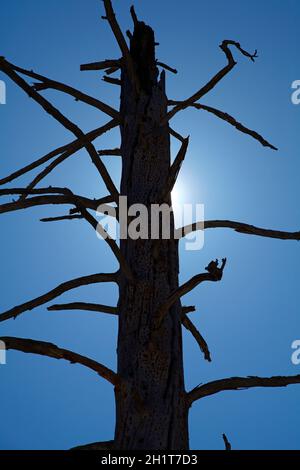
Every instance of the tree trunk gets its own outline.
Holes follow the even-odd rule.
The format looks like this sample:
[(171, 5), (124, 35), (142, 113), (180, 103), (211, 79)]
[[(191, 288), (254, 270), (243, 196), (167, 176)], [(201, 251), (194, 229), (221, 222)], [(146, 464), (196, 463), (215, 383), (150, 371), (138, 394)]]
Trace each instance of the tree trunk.
[[(188, 412), (185, 397), (182, 350), (181, 319), (181, 306), (180, 301), (174, 304), (159, 326), (155, 325), (154, 319), (158, 308), (178, 285), (178, 244), (176, 240), (164, 239), (151, 240), (149, 230), (149, 239), (121, 239), (121, 249), (134, 275), (134, 282), (129, 281), (121, 272), (119, 301), (118, 371), (125, 384), (116, 391), (116, 415), (115, 448), (123, 450), (139, 449), (160, 450), (181, 450), (188, 449)], [(150, 210), (151, 204), (170, 203), (170, 196), (166, 199), (163, 195), (170, 167), (170, 138), (167, 124), (161, 124), (167, 112), (167, 100), (165, 92), (165, 73), (159, 76), (155, 61), (155, 46), (153, 30), (142, 22), (135, 22), (134, 34), (131, 40), (130, 52), (139, 82), (138, 90), (123, 67), (121, 85), (121, 113), (124, 119), (121, 126), (122, 150), (123, 163), (121, 185), (121, 195), (128, 197), (128, 208), (133, 204), (144, 204)], [(171, 213), (171, 231), (174, 223)]]

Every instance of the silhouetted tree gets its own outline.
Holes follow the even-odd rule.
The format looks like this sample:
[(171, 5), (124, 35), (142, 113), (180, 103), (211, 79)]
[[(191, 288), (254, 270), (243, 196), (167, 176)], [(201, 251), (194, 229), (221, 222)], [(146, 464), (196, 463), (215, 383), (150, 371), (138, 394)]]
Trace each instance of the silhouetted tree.
[[(88, 449), (170, 449), (182, 450), (189, 448), (188, 427), (188, 410), (195, 401), (219, 392), (257, 387), (277, 387), (300, 383), (300, 375), (267, 377), (234, 377), (222, 379), (200, 385), (189, 392), (185, 391), (182, 349), (182, 325), (189, 330), (197, 342), (206, 360), (211, 361), (208, 345), (187, 315), (196, 308), (181, 305), (182, 297), (204, 281), (221, 281), (226, 262), (211, 261), (204, 271), (179, 286), (178, 238), (173, 236), (168, 239), (122, 239), (119, 246), (101, 227), (91, 213), (101, 204), (119, 203), (119, 194), (128, 197), (128, 206), (139, 202), (149, 208), (151, 204), (171, 203), (171, 193), (188, 147), (188, 140), (169, 126), (174, 115), (190, 107), (209, 112), (255, 139), (266, 148), (277, 149), (255, 131), (249, 129), (224, 112), (201, 103), (202, 99), (237, 65), (232, 51), (254, 61), (257, 56), (244, 50), (239, 43), (231, 40), (224, 40), (220, 47), (226, 58), (226, 65), (211, 78), (209, 82), (183, 101), (169, 101), (166, 94), (165, 70), (176, 74), (176, 70), (156, 59), (154, 31), (137, 17), (133, 7), (131, 11), (134, 26), (133, 33), (127, 31), (130, 47), (118, 24), (110, 0), (104, 0), (105, 19), (109, 24), (121, 51), (121, 58), (82, 65), (80, 70), (105, 70), (104, 80), (121, 87), (120, 109), (116, 110), (101, 101), (67, 85), (12, 64), (2, 57), (0, 61), (0, 70), (10, 78), (49, 114), (73, 134), (75, 139), (1, 180), (1, 185), (8, 183), (42, 165), (48, 163), (26, 188), (1, 189), (0, 195), (20, 195), (18, 200), (0, 205), (1, 213), (47, 204), (68, 204), (72, 206), (69, 214), (41, 220), (46, 221), (82, 218), (106, 237), (106, 241), (120, 264), (118, 272), (92, 274), (62, 283), (47, 293), (0, 314), (0, 321), (7, 320), (52, 300), (67, 291), (84, 285), (109, 282), (119, 286), (119, 299), (116, 307), (81, 302), (49, 306), (48, 310), (75, 309), (97, 311), (118, 316), (119, 322), (117, 355), (119, 360), (116, 373), (96, 361), (46, 342), (12, 337), (0, 338), (9, 349), (38, 354), (81, 364), (95, 371), (114, 386), (116, 405), (116, 423), (114, 440), (104, 443), (96, 443), (81, 447)], [(38, 183), (58, 165), (84, 147), (107, 187), (108, 195), (96, 200), (74, 194), (70, 189), (58, 187), (37, 188)], [(111, 119), (105, 125), (85, 133), (42, 96), (41, 91), (55, 89), (96, 108), (108, 115)], [(241, 233), (288, 240), (300, 240), (300, 232), (286, 232), (259, 228), (243, 223), (226, 220), (208, 220), (202, 226), (198, 222), (187, 227), (184, 234), (198, 230), (218, 227), (229, 228)], [(121, 137), (121, 148), (96, 151), (92, 141), (119, 125)], [(119, 155), (122, 159), (121, 190), (117, 189), (101, 159), (103, 155)], [(180, 142), (179, 152), (171, 165), (170, 144), (171, 136)], [(22, 76), (37, 80), (32, 86)], [(225, 449), (230, 449), (230, 443), (224, 435)], [(120, 79), (110, 76), (119, 71)], [(170, 227), (174, 228), (173, 214)]]

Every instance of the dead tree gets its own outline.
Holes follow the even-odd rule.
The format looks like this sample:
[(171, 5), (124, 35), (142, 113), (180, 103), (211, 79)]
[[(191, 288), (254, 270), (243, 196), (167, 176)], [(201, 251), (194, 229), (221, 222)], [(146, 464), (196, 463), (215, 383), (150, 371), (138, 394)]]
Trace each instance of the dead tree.
[[(0, 195), (18, 195), (19, 199), (0, 205), (1, 213), (50, 204), (67, 204), (71, 206), (70, 213), (58, 217), (41, 219), (47, 221), (81, 218), (97, 229), (98, 222), (92, 214), (100, 204), (118, 203), (119, 194), (128, 196), (128, 206), (139, 202), (150, 208), (151, 204), (171, 203), (171, 192), (188, 149), (188, 137), (183, 137), (171, 127), (171, 120), (178, 113), (190, 107), (206, 111), (227, 122), (241, 132), (250, 136), (269, 149), (277, 149), (255, 131), (248, 128), (226, 113), (202, 103), (202, 99), (236, 66), (238, 55), (255, 62), (258, 53), (250, 54), (239, 43), (232, 40), (224, 40), (220, 46), (227, 63), (203, 86), (191, 96), (181, 101), (169, 101), (166, 94), (165, 71), (176, 72), (173, 68), (157, 60), (155, 52), (156, 45), (153, 30), (137, 17), (133, 6), (131, 12), (134, 28), (132, 33), (128, 31), (129, 45), (119, 26), (110, 0), (104, 0), (105, 17), (120, 48), (120, 58), (82, 65), (81, 70), (105, 70), (104, 80), (121, 87), (120, 110), (116, 109), (67, 85), (15, 65), (2, 57), (0, 61), (0, 69), (49, 114), (74, 135), (75, 139), (0, 180), (1, 186), (45, 165), (25, 188), (1, 189)], [(0, 321), (8, 320), (55, 299), (66, 291), (85, 285), (107, 282), (117, 284), (119, 288), (119, 299), (116, 307), (81, 302), (51, 305), (48, 310), (79, 309), (118, 315), (119, 326), (117, 351), (118, 361), (117, 373), (93, 360), (50, 343), (13, 337), (0, 338), (9, 349), (38, 354), (79, 363), (91, 369), (114, 386), (116, 405), (116, 423), (114, 441), (92, 444), (80, 448), (103, 449), (164, 449), (183, 450), (189, 448), (188, 427), (188, 411), (195, 401), (226, 390), (236, 390), (257, 387), (279, 387), (300, 383), (300, 375), (267, 377), (231, 377), (203, 384), (188, 392), (185, 390), (182, 348), (182, 325), (189, 330), (197, 342), (206, 360), (211, 360), (208, 345), (187, 314), (196, 308), (182, 306), (182, 297), (203, 282), (221, 281), (226, 261), (211, 261), (204, 271), (179, 286), (178, 239), (122, 239), (119, 244), (108, 236), (106, 241), (119, 263), (119, 271), (112, 273), (98, 273), (66, 281), (45, 294), (2, 313)], [(84, 147), (107, 187), (108, 195), (100, 199), (94, 200), (75, 194), (68, 188), (52, 187), (36, 187), (54, 168)], [(107, 124), (86, 133), (66, 117), (41, 94), (47, 89), (55, 89), (98, 109), (109, 116)], [(300, 233), (265, 229), (230, 220), (207, 220), (202, 229), (229, 228), (241, 233), (287, 240), (300, 240)], [(120, 127), (121, 141), (120, 148), (97, 151), (92, 141), (116, 126)], [(122, 173), (120, 189), (116, 188), (101, 158), (102, 155), (122, 156)], [(180, 141), (180, 150), (171, 165), (170, 144), (171, 137)], [(196, 223), (187, 227), (186, 233), (200, 229)], [(35, 80), (33, 85), (24, 80), (23, 76)], [(110, 76), (119, 71), (119, 79)], [(101, 234), (106, 235), (105, 230), (100, 228)]]

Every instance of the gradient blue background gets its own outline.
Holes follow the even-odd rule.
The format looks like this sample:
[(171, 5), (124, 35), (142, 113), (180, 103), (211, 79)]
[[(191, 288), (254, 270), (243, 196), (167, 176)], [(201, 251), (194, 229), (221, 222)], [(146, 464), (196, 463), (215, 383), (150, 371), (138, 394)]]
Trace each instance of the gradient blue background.
[[(159, 43), (158, 58), (179, 69), (178, 76), (168, 75), (168, 96), (173, 99), (182, 99), (193, 93), (226, 63), (218, 46), (223, 39), (236, 39), (249, 51), (258, 48), (259, 58), (255, 64), (234, 51), (239, 65), (202, 101), (230, 113), (250, 127), (254, 128), (281, 149), (277, 153), (264, 147), (216, 118), (196, 110), (188, 110), (174, 118), (173, 127), (184, 135), (191, 134), (190, 148), (177, 186), (182, 202), (204, 202), (206, 218), (229, 218), (276, 229), (299, 230), (299, 134), (300, 108), (291, 104), (291, 82), (300, 78), (299, 33), (300, 3), (296, 0), (252, 0), (204, 1), (143, 0), (134, 2), (138, 15), (154, 27)], [(297, 242), (266, 239), (239, 234), (225, 229), (206, 232), (204, 249), (195, 253), (181, 250), (181, 281), (201, 271), (212, 258), (227, 256), (228, 265), (222, 282), (201, 285), (185, 298), (185, 303), (198, 306), (193, 318), (211, 348), (213, 363), (206, 363), (192, 338), (184, 332), (184, 347), (187, 389), (210, 380), (235, 375), (299, 374), (300, 368), (291, 363), (291, 341), (300, 338), (299, 300), (299, 246)], [(113, 438), (114, 406), (112, 387), (88, 369), (61, 361), (9, 351), (6, 366), (0, 366), (1, 394), (1, 449), (66, 449), (76, 445)], [(0, 54), (13, 62), (75, 86), (117, 107), (119, 91), (101, 80), (100, 72), (79, 72), (79, 64), (120, 56), (108, 24), (99, 19), (104, 10), (99, 0), (54, 0), (47, 2), (32, 0), (2, 0), (1, 6)], [(61, 282), (78, 276), (115, 269), (116, 264), (106, 245), (97, 239), (92, 229), (82, 221), (41, 224), (39, 217), (63, 214), (64, 208), (44, 207), (1, 215), (1, 311), (45, 292)], [(291, 386), (284, 389), (259, 389), (224, 393), (207, 398), (193, 406), (190, 416), (190, 442), (193, 449), (223, 449), (222, 432), (226, 433), (235, 449), (300, 449), (300, 386)], [(44, 306), (0, 325), (0, 334), (33, 338), (49, 341), (97, 359), (115, 369), (117, 320), (108, 315), (84, 312), (48, 312)], [(7, 85), (7, 104), (0, 107), (1, 131), (1, 177), (74, 138), (5, 77)], [(86, 153), (82, 151), (72, 157), (45, 180), (43, 185), (68, 185), (81, 194), (100, 196), (106, 192)], [(54, 103), (86, 131), (107, 121), (107, 117), (96, 110), (55, 92), (46, 92)], [(92, 301), (114, 305), (118, 291), (111, 285), (95, 285), (66, 293), (59, 301)], [(123, 29), (131, 28), (128, 0), (114, 0), (114, 6)], [(97, 148), (119, 145), (118, 131), (97, 140)], [(120, 163), (117, 158), (105, 158), (115, 182), (119, 181)], [(10, 185), (21, 186), (30, 181), (31, 174)]]

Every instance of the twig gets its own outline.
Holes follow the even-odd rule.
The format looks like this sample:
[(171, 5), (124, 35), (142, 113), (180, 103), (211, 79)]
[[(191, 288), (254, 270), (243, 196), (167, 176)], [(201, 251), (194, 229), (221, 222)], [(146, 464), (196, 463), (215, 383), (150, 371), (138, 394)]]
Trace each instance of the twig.
[(49, 217), (40, 219), (41, 222), (52, 222), (68, 220), (83, 219), (83, 216), (79, 214), (75, 214), (73, 215), (66, 215), (54, 217)]

